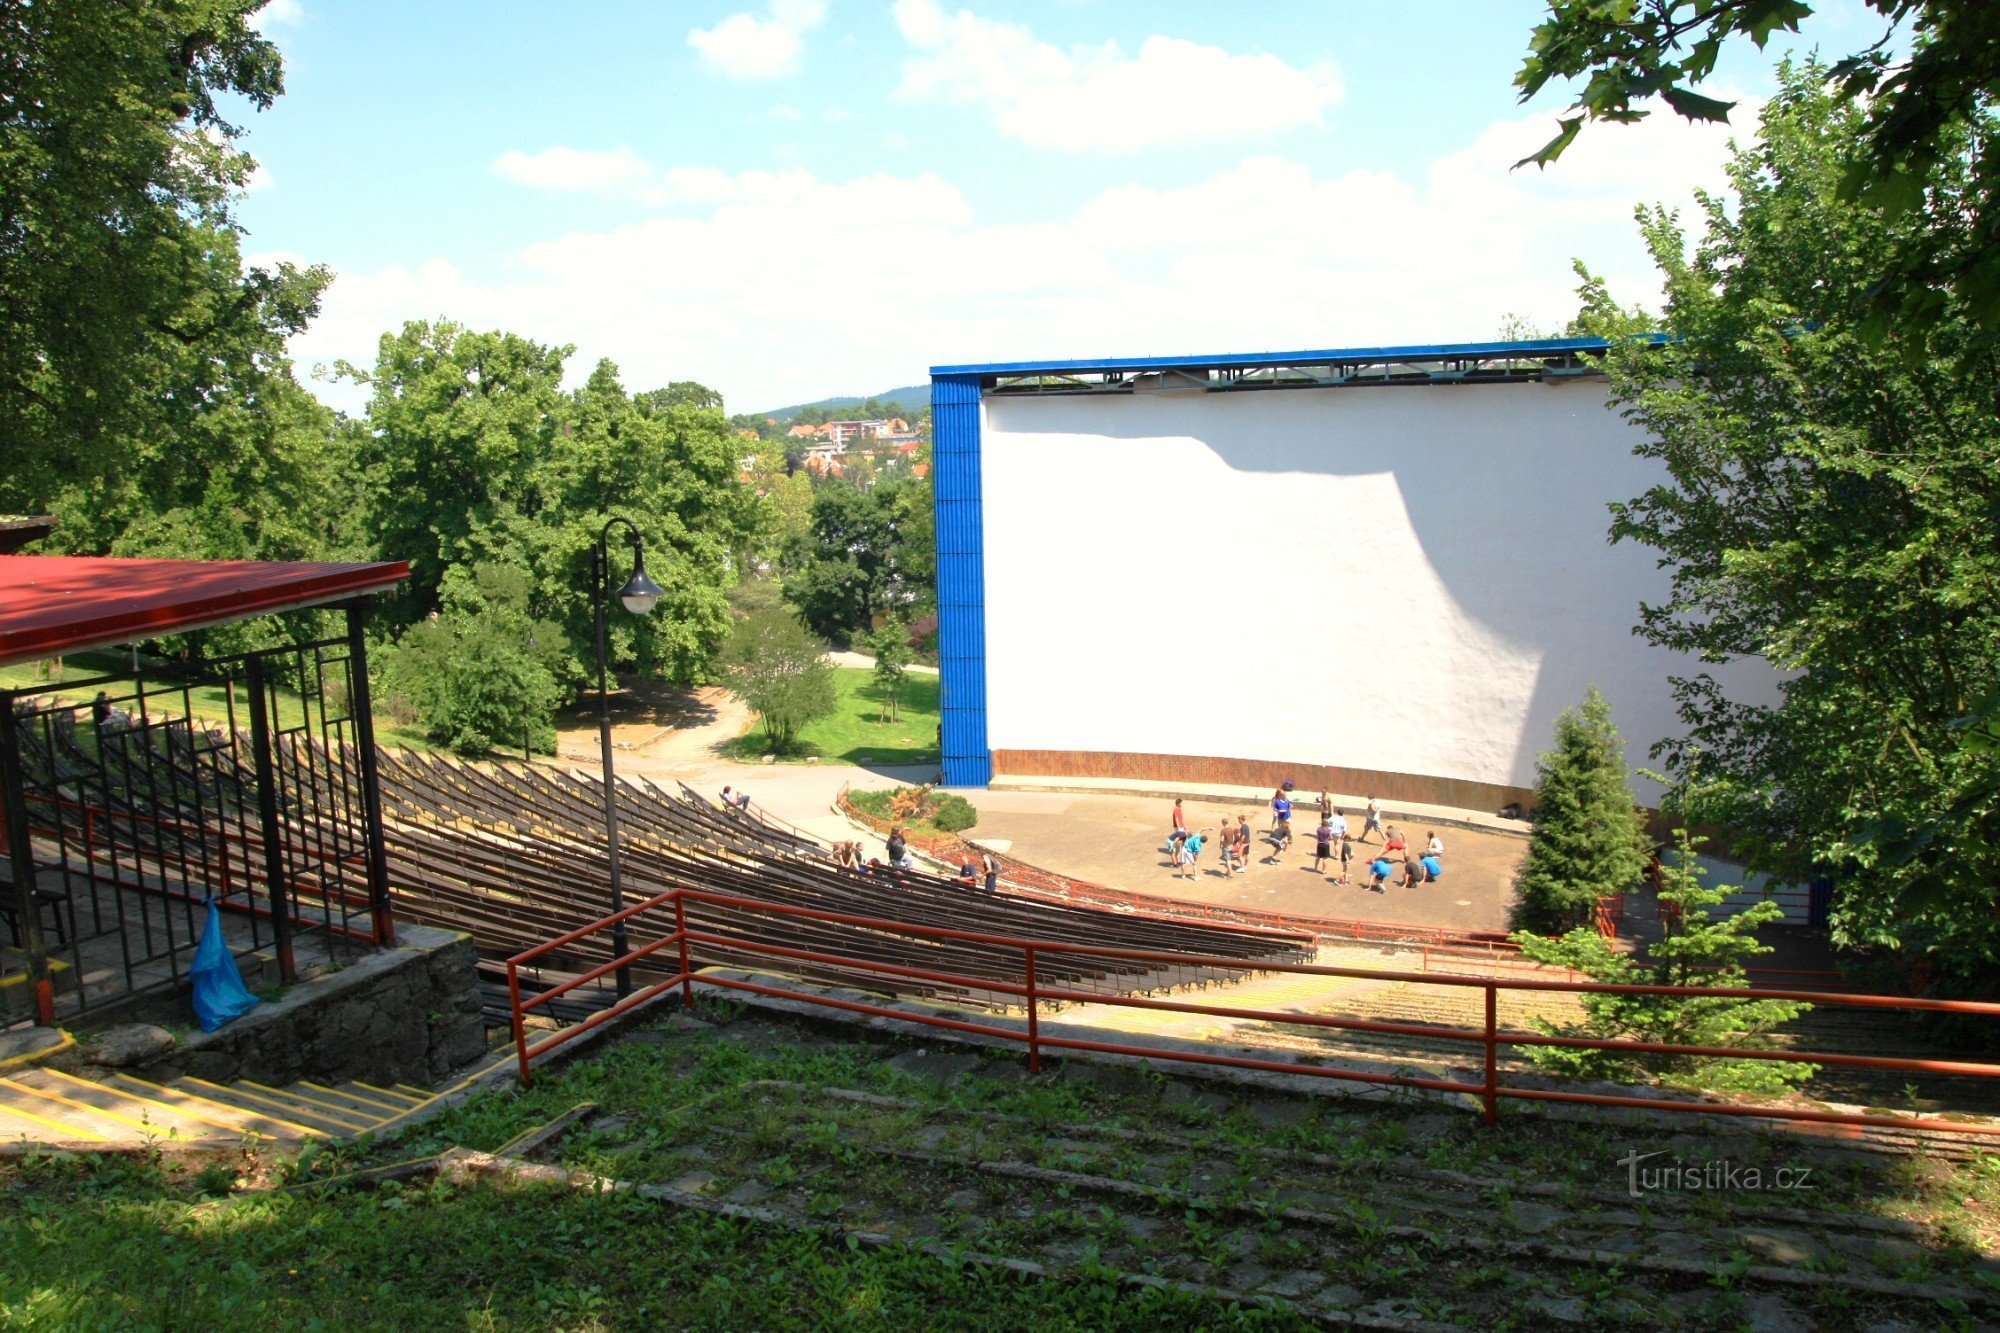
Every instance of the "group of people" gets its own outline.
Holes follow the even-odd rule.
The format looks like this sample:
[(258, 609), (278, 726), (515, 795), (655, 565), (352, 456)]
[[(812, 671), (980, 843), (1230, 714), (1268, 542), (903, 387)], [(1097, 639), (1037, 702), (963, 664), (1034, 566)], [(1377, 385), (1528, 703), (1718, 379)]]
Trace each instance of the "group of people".
[[(840, 841), (834, 845), (834, 860), (837, 868), (868, 874), (912, 871), (917, 868), (915, 858), (902, 828), (893, 826), (885, 843), (886, 861), (870, 858), (864, 860), (862, 843), (858, 841)], [(982, 851), (975, 857), (968, 851), (958, 869), (957, 881), (972, 887), (982, 886), (990, 894), (998, 891), (999, 863), (990, 851)]]
[[(1329, 865), (1337, 863), (1338, 873), (1329, 877), (1337, 884), (1350, 884), (1357, 846), (1368, 843), (1370, 832), (1383, 834), (1383, 843), (1366, 865), (1370, 890), (1383, 891), (1400, 868), (1402, 875), (1394, 887), (1410, 887), (1437, 881), (1443, 876), (1444, 843), (1430, 830), (1420, 851), (1396, 827), (1385, 825), (1380, 801), (1370, 796), (1364, 814), (1364, 826), (1358, 838), (1350, 834), (1346, 813), (1335, 808), (1329, 793), (1319, 795), (1320, 820), (1314, 834), (1314, 872), (1325, 874)], [(1248, 816), (1224, 817), (1219, 831), (1212, 826), (1190, 830), (1181, 798), (1174, 799), (1168, 850), (1176, 877), (1196, 878), (1199, 860), (1211, 840), (1220, 845), (1223, 872), (1227, 877), (1248, 872), (1253, 835)], [(1271, 821), (1265, 837), (1271, 848), (1265, 863), (1277, 864), (1293, 842), (1294, 783), (1287, 779), (1274, 792), (1270, 803)]]

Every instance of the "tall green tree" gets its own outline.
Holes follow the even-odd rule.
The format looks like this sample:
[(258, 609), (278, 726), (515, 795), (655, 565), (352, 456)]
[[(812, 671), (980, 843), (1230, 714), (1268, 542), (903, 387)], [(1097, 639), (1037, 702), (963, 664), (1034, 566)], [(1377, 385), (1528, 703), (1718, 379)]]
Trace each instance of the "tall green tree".
[[(1938, 207), (1922, 215), (1886, 214), (1843, 197), (1852, 156), (1866, 151), (1866, 114), (1826, 91), (1823, 68), (1786, 69), (1781, 93), (1766, 106), (1757, 143), (1739, 147), (1729, 170), (1736, 200), (1706, 199), (1693, 246), (1672, 214), (1646, 210), (1642, 230), (1665, 279), (1666, 322), (1678, 339), (1658, 349), (1616, 348), (1608, 361), (1615, 405), (1648, 431), (1640, 452), (1663, 468), (1663, 482), (1614, 511), (1613, 538), (1652, 546), (1671, 577), (1671, 595), (1641, 609), (1640, 632), (1652, 642), (1710, 662), (1760, 658), (1779, 670), (1776, 702), (1734, 697), (1706, 670), (1675, 683), (1685, 735), (1663, 753), (1689, 817), (1733, 830), (1754, 868), (1800, 883), (1830, 868), (1838, 878), (1831, 923), (1841, 941), (1923, 952), (1970, 971), (1989, 967), (2000, 953), (2000, 753), (1966, 741), (2000, 704), (2000, 374), (2000, 352), (1964, 299), (1951, 298), (1938, 321), (1895, 324), (1879, 348), (1866, 335), (1882, 265), (1926, 230), (1970, 227), (1988, 121), (1955, 131), (1955, 149), (1922, 184)], [(1587, 321), (1615, 333), (1631, 323), (1595, 281), (1586, 285)]]
[(1598, 899), (1634, 888), (1649, 865), (1651, 845), (1644, 834), (1642, 816), (1631, 795), (1623, 745), (1603, 695), (1593, 688), (1579, 706), (1564, 711), (1556, 721), (1554, 746), (1538, 759), (1533, 833), (1518, 881), (1513, 925), (1520, 930), (1547, 933), (1567, 930), (1588, 920)]
[(815, 488), (810, 529), (793, 540), (784, 560), (784, 592), (807, 625), (822, 636), (842, 642), (869, 631), (876, 613), (889, 613), (905, 619), (935, 601), (935, 561), (929, 490), (924, 483), (899, 482), (862, 490), (837, 483)]
[(331, 418), (291, 378), (284, 340), (311, 319), (328, 276), (322, 268), (245, 267), (232, 207), (254, 168), (223, 108), (232, 103), (269, 108), (284, 88), (278, 51), (249, 25), (257, 0), (78, 0), (61, 4), (0, 4), (0, 512), (52, 511), (63, 520), (55, 542), (66, 549), (198, 556), (319, 554), (329, 535), (312, 520)]
[[(2000, 152), (1987, 128), (2000, 86), (2000, 9), (1988, 0), (1865, 0), (1882, 19), (1873, 41), (1830, 66), (1812, 67), (1824, 90), (1857, 113), (1849, 125), (1859, 149), (1843, 157), (1837, 188), (1841, 201), (1860, 204), (1897, 223), (1896, 245), (1872, 255), (1873, 308), (1859, 330), (1879, 345), (1895, 322), (1924, 326), (1972, 318), (1989, 333), (2000, 330)], [(1524, 102), (1557, 77), (1584, 80), (1557, 136), (1527, 161), (1546, 165), (1560, 156), (1588, 121), (1631, 122), (1649, 114), (1645, 102), (1655, 97), (1691, 121), (1726, 121), (1733, 104), (1695, 91), (1713, 72), (1724, 48), (1748, 42), (1761, 49), (1779, 30), (1797, 32), (1817, 7), (1805, 0), (1549, 0), (1549, 15), (1533, 32), (1530, 52), (1515, 80)], [(1930, 188), (1942, 173), (1953, 177), (1952, 191), (1941, 198)], [(1921, 225), (1944, 215), (1952, 225)]]
[[(739, 453), (718, 407), (692, 405), (686, 385), (664, 394), (629, 395), (610, 361), (600, 362), (578, 390), (560, 387), (568, 348), (548, 347), (508, 333), (473, 331), (444, 321), (412, 324), (384, 338), (373, 370), (343, 369), (374, 390), (359, 458), (369, 480), (369, 528), (383, 556), (412, 560), (412, 577), (395, 607), (403, 624), (414, 623), (441, 607), (444, 582), (452, 569), (504, 563), (527, 571), (531, 614), (558, 624), (572, 654), (567, 683), (582, 682), (594, 660), (591, 555), (609, 515), (626, 516), (643, 533), (649, 573), (667, 592), (651, 616), (631, 618), (611, 603), (606, 634), (614, 661), (624, 668), (688, 679), (709, 670), (729, 628), (724, 590), (733, 579), (732, 553), (745, 545), (758, 520), (755, 497), (736, 481)], [(613, 587), (630, 572), (625, 540), (612, 533)]]

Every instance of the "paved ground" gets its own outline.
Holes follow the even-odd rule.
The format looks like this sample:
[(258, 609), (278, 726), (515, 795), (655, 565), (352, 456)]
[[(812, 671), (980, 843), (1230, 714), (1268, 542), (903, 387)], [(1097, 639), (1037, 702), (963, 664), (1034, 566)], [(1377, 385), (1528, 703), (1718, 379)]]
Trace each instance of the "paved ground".
[[(974, 837), (991, 840), (1033, 865), (1135, 891), (1193, 900), (1333, 917), (1407, 922), (1484, 930), (1503, 929), (1525, 840), (1517, 835), (1460, 828), (1439, 830), (1447, 846), (1445, 878), (1429, 886), (1369, 891), (1364, 863), (1357, 858), (1348, 886), (1311, 871), (1311, 833), (1318, 814), (1305, 811), (1293, 822), (1298, 833), (1292, 849), (1274, 862), (1262, 844), (1248, 872), (1225, 879), (1214, 851), (1205, 855), (1197, 878), (1178, 878), (1162, 850), (1170, 822), (1170, 802), (1153, 797), (996, 791), (966, 793), (981, 813)], [(717, 748), (749, 727), (749, 715), (727, 690), (654, 688), (614, 698), (614, 760), (618, 773), (680, 781), (711, 797), (725, 785), (747, 792), (768, 812), (829, 840), (854, 836), (848, 823), (829, 811), (843, 783), (865, 790), (935, 779), (935, 765), (862, 767), (839, 764), (745, 764), (722, 758)], [(595, 770), (599, 754), (594, 714), (565, 717), (559, 736), (559, 761)], [(1190, 827), (1218, 826), (1224, 814), (1248, 813), (1260, 837), (1269, 822), (1268, 810), (1236, 804), (1188, 802)], [(1421, 840), (1426, 829), (1411, 825), (1405, 832)]]
[[(751, 794), (753, 802), (769, 813), (829, 842), (857, 836), (846, 820), (832, 813), (833, 801), (843, 785), (865, 790), (936, 779), (936, 765), (861, 767), (837, 763), (745, 764), (722, 757), (718, 748), (751, 727), (751, 714), (726, 689), (654, 687), (613, 697), (614, 770), (621, 775), (683, 782), (706, 796), (715, 797), (725, 785)], [(596, 773), (601, 759), (594, 711), (559, 719), (557, 762)], [(884, 855), (876, 840), (864, 839), (868, 855)]]
[[(1012, 853), (1033, 864), (1136, 891), (1186, 899), (1332, 917), (1387, 920), (1485, 930), (1504, 929), (1525, 839), (1516, 835), (1456, 828), (1438, 830), (1447, 848), (1445, 877), (1433, 884), (1409, 889), (1368, 890), (1359, 847), (1350, 885), (1336, 884), (1333, 875), (1313, 873), (1310, 830), (1318, 823), (1316, 812), (1294, 820), (1296, 835), (1292, 849), (1273, 861), (1269, 845), (1260, 843), (1248, 872), (1225, 878), (1215, 852), (1205, 853), (1196, 879), (1178, 878), (1163, 849), (1170, 824), (1171, 802), (1154, 798), (991, 791), (971, 794), (981, 819), (972, 837), (1007, 840)], [(1269, 811), (1246, 806), (1189, 802), (1185, 807), (1191, 828), (1217, 826), (1223, 817), (1248, 813), (1260, 838), (1269, 823)], [(1405, 831), (1420, 840), (1427, 830), (1412, 826)]]

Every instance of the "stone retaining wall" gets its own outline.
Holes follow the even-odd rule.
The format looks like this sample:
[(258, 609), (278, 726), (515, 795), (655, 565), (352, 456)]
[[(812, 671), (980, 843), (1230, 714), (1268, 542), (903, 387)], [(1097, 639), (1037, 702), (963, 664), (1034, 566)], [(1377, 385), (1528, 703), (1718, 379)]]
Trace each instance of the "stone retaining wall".
[(380, 1085), (433, 1083), (486, 1053), (472, 937), (466, 933), (397, 923), (398, 946), (369, 952), (339, 970), (299, 983), (214, 1032), (173, 1032), (137, 1025), (85, 1039), (85, 1062), (121, 1065), (157, 1081), (187, 1075), (218, 1082), (244, 1078), (279, 1086), (302, 1078), (329, 1084), (357, 1080)]

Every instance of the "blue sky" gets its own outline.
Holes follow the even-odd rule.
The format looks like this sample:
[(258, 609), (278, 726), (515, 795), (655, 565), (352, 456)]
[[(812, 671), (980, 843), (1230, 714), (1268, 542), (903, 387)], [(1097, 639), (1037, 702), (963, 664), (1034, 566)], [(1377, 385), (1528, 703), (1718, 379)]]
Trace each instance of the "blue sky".
[[(244, 116), (245, 144), (263, 170), (240, 208), (250, 253), (325, 263), (339, 274), (320, 320), (293, 348), (303, 365), (372, 359), (376, 338), (405, 319), (443, 317), (577, 346), (573, 374), (609, 355), (634, 389), (691, 377), (723, 390), (733, 411), (915, 382), (931, 364), (1021, 358), (1294, 348), (1489, 337), (1509, 312), (1555, 327), (1572, 313), (1570, 258), (1583, 258), (1633, 301), (1656, 293), (1629, 218), (1636, 201), (1686, 202), (1695, 184), (1718, 185), (1724, 132), (1686, 126), (1664, 113), (1641, 127), (1594, 129), (1549, 173), (1507, 169), (1552, 132), (1560, 90), (1520, 108), (1510, 86), (1541, 5), (1523, 0), (1307, 0), (1210, 4), (947, 0), (442, 5), (276, 0), (262, 20), (287, 57), (287, 92), (269, 112)], [(1811, 20), (1803, 38), (1839, 55), (1872, 35), (1857, 0), (1842, 0)], [(1743, 51), (1713, 82), (1751, 107), (1768, 88), (1772, 56)], [(356, 390), (319, 383), (329, 401), (355, 406)]]

